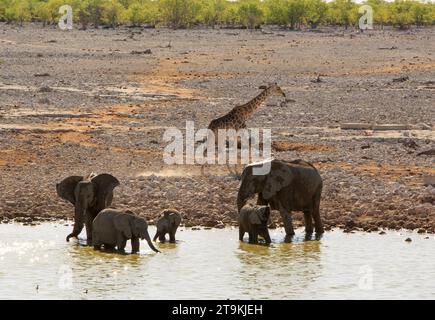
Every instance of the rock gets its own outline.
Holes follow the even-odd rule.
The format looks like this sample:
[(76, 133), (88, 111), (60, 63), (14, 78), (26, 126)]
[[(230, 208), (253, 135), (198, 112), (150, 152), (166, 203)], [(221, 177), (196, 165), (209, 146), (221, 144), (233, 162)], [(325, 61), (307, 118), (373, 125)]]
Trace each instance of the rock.
[(346, 130), (368, 130), (372, 129), (373, 124), (359, 123), (344, 123), (340, 125), (340, 128)]
[(44, 86), (42, 87), (41, 87), (37, 90), (40, 92), (44, 92), (44, 93), (48, 92), (52, 92), (54, 90), (48, 86)]
[(417, 143), (413, 140), (409, 139), (406, 140), (401, 143), (406, 147), (414, 149), (417, 149), (419, 147)]
[(418, 153), (417, 156), (424, 155), (431, 155), (431, 156), (435, 155), (435, 149), (431, 149), (429, 150), (428, 150)]
[(383, 235), (387, 233), (385, 231), (381, 231), (380, 230), (379, 235)]
[(374, 125), (372, 129), (375, 130), (385, 131), (390, 130), (408, 130), (409, 128), (409, 126), (408, 125), (398, 124), (380, 124), (378, 125)]
[(430, 125), (425, 123), (421, 123), (420, 125), (422, 130), (432, 130), (432, 126)]
[(152, 53), (151, 49), (148, 49), (140, 51), (134, 50), (129, 53), (131, 54), (150, 54)]
[(48, 73), (37, 73), (33, 75), (35, 76), (33, 77), (47, 77), (51, 75)]
[(406, 242), (412, 242), (412, 239), (408, 237), (408, 238), (405, 239)]
[(393, 80), (391, 81), (396, 82), (404, 82), (409, 80), (409, 76), (404, 76), (397, 78), (393, 78)]
[(314, 83), (318, 83), (322, 82), (322, 78), (321, 80), (320, 75), (319, 75), (315, 78), (317, 79), (312, 79), (311, 82)]
[(345, 229), (347, 229), (351, 230), (355, 228), (356, 227), (356, 223), (352, 220), (350, 220), (346, 222), (345, 225)]
[(214, 228), (221, 229), (225, 228), (225, 226), (220, 220), (214, 227)]

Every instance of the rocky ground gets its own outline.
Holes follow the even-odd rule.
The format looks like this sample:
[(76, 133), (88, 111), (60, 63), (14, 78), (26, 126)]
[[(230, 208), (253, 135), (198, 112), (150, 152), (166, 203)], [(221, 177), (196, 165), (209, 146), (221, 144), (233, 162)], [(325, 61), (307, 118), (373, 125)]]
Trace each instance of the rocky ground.
[[(418, 154), (435, 148), (434, 120), (435, 116), (435, 29), (417, 29), (409, 31), (377, 30), (360, 34), (350, 30), (326, 29), (315, 32), (292, 32), (270, 28), (259, 31), (233, 30), (204, 30), (134, 29), (67, 31), (30, 24), (23, 27), (0, 24), (0, 222), (19, 221), (29, 225), (44, 220), (73, 218), (73, 207), (56, 196), (55, 184), (67, 176), (107, 172), (116, 176), (122, 183), (115, 191), (113, 206), (127, 207), (153, 221), (164, 208), (176, 208), (182, 212), (185, 226), (221, 227), (236, 224), (236, 194), (240, 183), (221, 166), (208, 166), (206, 176), (201, 175), (198, 165), (167, 166), (163, 163), (162, 152), (167, 143), (162, 140), (164, 130), (169, 127), (184, 128), (186, 120), (194, 121), (197, 128), (205, 127), (210, 120), (229, 111), (234, 106), (247, 101), (260, 92), (258, 86), (276, 80), (287, 94), (287, 101), (272, 97), (255, 114), (247, 126), (272, 129), (275, 157), (286, 159), (301, 158), (311, 162), (319, 169), (324, 180), (321, 213), (327, 228), (340, 227), (348, 231), (359, 229), (374, 231), (384, 228), (397, 229), (403, 228), (435, 233), (435, 188), (429, 184), (435, 175), (434, 156)], [(374, 130), (378, 124), (401, 124), (400, 130)], [(343, 123), (362, 123), (362, 129), (346, 130)], [(273, 213), (273, 225), (280, 225), (279, 213)], [(295, 213), (295, 224), (302, 225), (301, 214)]]

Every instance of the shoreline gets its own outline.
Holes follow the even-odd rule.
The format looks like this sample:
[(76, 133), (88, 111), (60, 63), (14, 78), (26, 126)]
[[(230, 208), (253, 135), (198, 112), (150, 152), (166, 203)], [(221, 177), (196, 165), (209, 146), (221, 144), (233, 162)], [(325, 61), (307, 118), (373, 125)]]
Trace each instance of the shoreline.
[[(35, 220), (25, 219), (29, 217), (17, 217), (5, 222), (0, 219), (0, 225), (18, 225), (26, 227), (33, 227), (41, 225), (45, 223), (51, 223), (61, 225), (67, 227), (73, 227), (74, 220), (70, 218), (44, 218), (40, 217)], [(350, 228), (344, 228), (340, 226), (336, 226), (332, 227), (328, 227), (323, 235), (329, 232), (333, 232), (340, 231), (344, 233), (358, 233), (363, 234), (376, 233), (380, 235), (383, 235), (394, 232), (404, 232), (410, 234), (429, 236), (435, 235), (435, 232), (420, 232), (416, 229), (411, 230), (404, 228), (393, 229), (385, 228), (380, 228), (376, 230), (366, 230), (357, 227), (349, 229)], [(238, 224), (229, 224), (221, 226), (209, 227), (211, 226), (197, 225), (187, 226), (182, 223), (179, 227), (181, 232), (186, 230), (195, 231), (203, 230), (205, 231), (225, 229), (238, 229)], [(295, 226), (295, 231), (300, 230), (299, 235), (305, 234), (304, 225)], [(283, 236), (285, 236), (284, 226), (282, 224), (274, 227), (269, 227), (269, 230), (283, 229)], [(155, 227), (155, 224), (148, 223), (149, 226)], [(85, 235), (85, 231), (81, 231), (81, 236)], [(313, 241), (317, 239), (309, 239)], [(313, 233), (314, 238), (315, 233)]]

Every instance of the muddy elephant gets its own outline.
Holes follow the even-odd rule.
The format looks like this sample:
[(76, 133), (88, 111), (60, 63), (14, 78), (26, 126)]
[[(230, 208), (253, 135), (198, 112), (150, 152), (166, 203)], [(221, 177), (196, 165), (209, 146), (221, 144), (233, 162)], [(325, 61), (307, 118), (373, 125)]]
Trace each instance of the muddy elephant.
[[(292, 210), (300, 211), (304, 212), (305, 228), (306, 234), (312, 234), (314, 221), (316, 233), (320, 234), (324, 232), (319, 210), (320, 201), (322, 189), (322, 179), (316, 168), (311, 164), (302, 160), (288, 161), (274, 160), (267, 160), (261, 163), (251, 164), (246, 167), (242, 174), (240, 187), (238, 192), (237, 203), (239, 212), (251, 196), (258, 195), (257, 204), (262, 205), (270, 205), (271, 209), (279, 211), (282, 217), (286, 234), (286, 241), (290, 241), (294, 233), (291, 215)], [(259, 168), (271, 168), (265, 172)]]
[(67, 236), (67, 242), (72, 237), (78, 237), (84, 226), (86, 226), (87, 242), (88, 246), (92, 244), (92, 222), (99, 212), (111, 205), (113, 198), (113, 191), (115, 187), (119, 185), (119, 181), (110, 174), (102, 174), (96, 175), (92, 173), (88, 177), (76, 176), (71, 176), (66, 178), (56, 185), (57, 193), (60, 197), (72, 203), (75, 207), (74, 226), (72, 233)]
[(246, 205), (240, 210), (239, 219), (239, 240), (242, 241), (245, 233), (248, 232), (249, 238), (249, 243), (258, 243), (258, 235), (262, 236), (267, 244), (271, 243), (271, 239), (269, 234), (267, 225), (270, 214), (270, 208), (267, 206), (262, 206), (254, 205), (256, 206)]
[(165, 242), (166, 238), (165, 239), (166, 234), (169, 234), (169, 242), (175, 243), (175, 235), (176, 231), (182, 220), (181, 215), (177, 210), (172, 209), (168, 209), (163, 211), (161, 216), (158, 220), (156, 224), (157, 229), (153, 240), (155, 242), (158, 237), (160, 242)]
[(92, 238), (92, 242), (94, 249), (99, 250), (103, 246), (107, 249), (113, 249), (116, 247), (119, 252), (124, 252), (127, 240), (131, 239), (132, 253), (138, 253), (140, 249), (140, 239), (145, 239), (152, 250), (156, 252), (160, 251), (154, 247), (148, 232), (148, 225), (146, 220), (136, 215), (132, 212), (128, 210), (119, 210), (111, 208), (108, 208), (101, 211), (96, 217), (93, 222)]

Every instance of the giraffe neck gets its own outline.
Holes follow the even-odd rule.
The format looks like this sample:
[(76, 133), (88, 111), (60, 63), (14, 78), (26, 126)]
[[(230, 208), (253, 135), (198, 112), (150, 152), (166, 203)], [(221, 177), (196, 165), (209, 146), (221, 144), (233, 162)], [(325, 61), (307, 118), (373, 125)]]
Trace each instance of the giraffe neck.
[(258, 95), (250, 101), (247, 103), (243, 105), (238, 107), (240, 112), (246, 116), (244, 117), (248, 117), (254, 113), (256, 109), (258, 109), (261, 105), (266, 99), (269, 94), (269, 88), (265, 89)]

